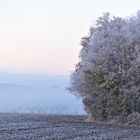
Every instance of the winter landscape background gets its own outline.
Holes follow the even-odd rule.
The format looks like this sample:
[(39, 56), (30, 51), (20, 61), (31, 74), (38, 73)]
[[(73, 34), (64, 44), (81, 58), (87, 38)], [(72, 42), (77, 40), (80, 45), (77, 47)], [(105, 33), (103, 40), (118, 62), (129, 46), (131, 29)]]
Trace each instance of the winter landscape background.
[[(74, 66), (79, 60), (78, 56), (81, 49), (80, 43), (80, 39), (88, 33), (89, 28), (97, 18), (105, 12), (109, 12), (113, 15), (121, 17), (125, 17), (130, 16), (134, 13), (139, 10), (139, 0), (128, 1), (126, 0), (122, 1), (120, 0), (116, 1), (112, 0), (108, 1), (87, 0), (89, 1), (73, 0), (69, 1), (63, 0), (23, 0), (6, 0), (4, 1), (0, 1), (0, 69), (0, 112), (32, 112), (36, 113), (38, 112), (43, 113), (82, 114), (84, 113), (80, 99), (78, 99), (65, 90), (69, 84), (69, 77), (74, 68)], [(52, 75), (50, 76), (36, 76), (38, 75)], [(65, 76), (53, 76), (55, 75), (67, 75)]]
[(0, 112), (6, 112), (27, 113), (37, 113), (66, 114), (82, 114), (84, 113), (80, 99), (77, 98), (69, 93), (66, 89), (69, 83), (69, 77), (67, 76), (47, 76), (29, 75), (13, 74), (9, 74), (1, 73), (0, 76)]

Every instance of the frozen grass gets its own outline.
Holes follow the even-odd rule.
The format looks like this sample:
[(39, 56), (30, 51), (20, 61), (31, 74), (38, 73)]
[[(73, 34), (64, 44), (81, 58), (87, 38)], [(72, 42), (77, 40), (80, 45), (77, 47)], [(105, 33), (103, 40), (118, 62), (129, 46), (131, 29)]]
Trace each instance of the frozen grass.
[(0, 140), (50, 140), (48, 139), (55, 140), (71, 139), (78, 140), (112, 140), (124, 139), (129, 140), (127, 139), (134, 140), (139, 140), (140, 138), (140, 128), (136, 127), (124, 127), (115, 125), (110, 125), (97, 123), (85, 122), (86, 116), (63, 116), (45, 115), (25, 114), (0, 114)]

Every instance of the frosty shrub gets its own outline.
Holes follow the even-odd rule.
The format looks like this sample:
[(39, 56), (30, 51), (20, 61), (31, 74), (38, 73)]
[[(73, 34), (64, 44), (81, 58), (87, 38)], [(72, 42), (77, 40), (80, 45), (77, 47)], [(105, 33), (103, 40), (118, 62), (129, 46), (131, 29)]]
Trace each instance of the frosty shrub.
[(113, 17), (108, 13), (103, 14), (103, 16), (98, 18), (96, 22), (90, 29), (89, 34), (81, 39), (81, 43), (82, 47), (80, 54), (80, 62), (76, 66), (74, 71), (71, 76), (71, 85), (70, 90), (77, 96), (81, 97), (86, 111), (95, 120), (108, 120), (113, 119), (119, 116), (127, 116), (133, 112), (140, 112), (140, 12), (138, 12), (137, 15), (130, 18), (125, 19), (118, 17)]

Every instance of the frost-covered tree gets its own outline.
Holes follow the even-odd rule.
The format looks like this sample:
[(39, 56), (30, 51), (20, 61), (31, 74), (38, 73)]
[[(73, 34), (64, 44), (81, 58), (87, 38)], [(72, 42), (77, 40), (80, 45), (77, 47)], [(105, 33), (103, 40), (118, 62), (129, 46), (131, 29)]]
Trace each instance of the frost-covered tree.
[(130, 18), (125, 19), (118, 17), (113, 17), (108, 13), (103, 14), (103, 16), (98, 18), (97, 22), (90, 29), (89, 34), (81, 39), (82, 49), (80, 53), (80, 62), (76, 66), (75, 70), (71, 76), (71, 85), (70, 90), (76, 95), (81, 97), (86, 111), (87, 113), (97, 120), (107, 120), (112, 119), (119, 116), (126, 116), (134, 112), (140, 112), (140, 12), (138, 12), (137, 15)]

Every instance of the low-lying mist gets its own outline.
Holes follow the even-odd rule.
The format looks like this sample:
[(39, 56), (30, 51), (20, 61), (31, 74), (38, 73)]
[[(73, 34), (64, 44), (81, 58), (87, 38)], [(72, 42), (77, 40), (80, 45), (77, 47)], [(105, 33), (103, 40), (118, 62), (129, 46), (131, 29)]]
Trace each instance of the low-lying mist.
[(81, 101), (77, 98), (69, 93), (66, 89), (68, 87), (69, 81), (69, 76), (47, 76), (27, 75), (6, 74), (0, 74), (0, 112), (4, 112), (25, 113), (36, 113), (57, 114), (84, 114)]

